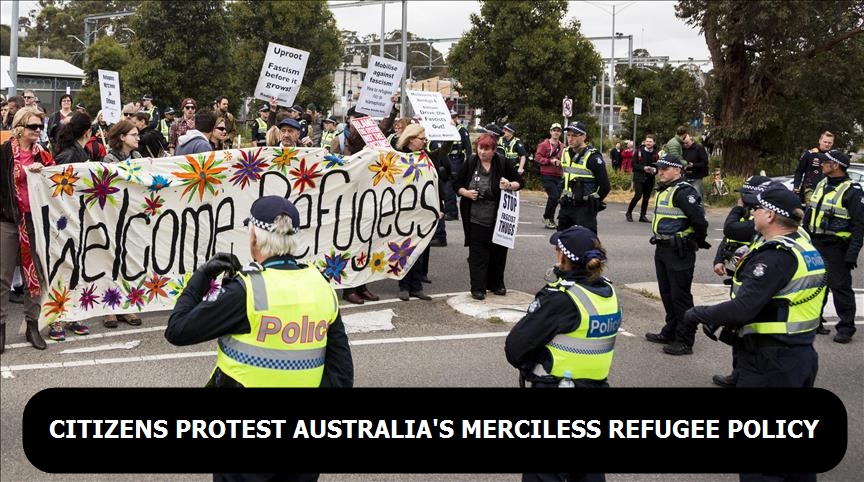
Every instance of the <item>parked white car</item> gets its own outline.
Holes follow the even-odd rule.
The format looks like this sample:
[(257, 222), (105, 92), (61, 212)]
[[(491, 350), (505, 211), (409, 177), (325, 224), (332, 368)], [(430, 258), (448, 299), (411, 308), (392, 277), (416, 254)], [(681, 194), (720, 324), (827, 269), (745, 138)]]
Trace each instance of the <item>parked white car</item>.
[[(847, 173), (852, 181), (860, 183), (864, 187), (864, 163), (858, 163), (852, 162), (847, 170)], [(793, 190), (794, 173), (789, 175), (773, 177), (773, 181), (782, 183), (786, 187), (791, 190)]]

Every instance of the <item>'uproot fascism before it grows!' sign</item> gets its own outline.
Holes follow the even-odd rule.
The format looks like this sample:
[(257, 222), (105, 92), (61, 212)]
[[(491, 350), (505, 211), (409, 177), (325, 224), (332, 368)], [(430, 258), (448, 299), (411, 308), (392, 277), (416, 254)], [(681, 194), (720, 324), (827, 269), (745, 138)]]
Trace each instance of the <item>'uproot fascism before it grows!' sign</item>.
[[(438, 220), (437, 172), (428, 159), (387, 149), (365, 149), (349, 157), (334, 155), (321, 148), (261, 148), (254, 147), (156, 159), (131, 159), (117, 164), (81, 163), (49, 167), (27, 177), (36, 236), (34, 245), (46, 277), (40, 323), (80, 320), (106, 314), (170, 310), (194, 270), (217, 252), (233, 252), (244, 263), (251, 261), (248, 232), (243, 224), (253, 201), (264, 195), (284, 195), (299, 209), (301, 220), (296, 257), (319, 268), (335, 288), (351, 287), (382, 279), (401, 279), (430, 242)], [(220, 289), (215, 280), (211, 290)]]

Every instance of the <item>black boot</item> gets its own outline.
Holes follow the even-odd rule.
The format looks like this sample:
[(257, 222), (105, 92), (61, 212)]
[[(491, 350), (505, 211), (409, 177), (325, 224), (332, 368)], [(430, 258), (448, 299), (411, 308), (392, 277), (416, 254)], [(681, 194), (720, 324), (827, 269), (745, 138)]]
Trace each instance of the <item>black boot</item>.
[(27, 320), (26, 322), (27, 328), (25, 334), (26, 340), (31, 343), (34, 348), (40, 350), (45, 350), (47, 347), (47, 345), (40, 333), (38, 328), (38, 324), (36, 320)]
[(629, 222), (633, 222), (632, 212), (627, 211), (625, 215), (627, 221)]

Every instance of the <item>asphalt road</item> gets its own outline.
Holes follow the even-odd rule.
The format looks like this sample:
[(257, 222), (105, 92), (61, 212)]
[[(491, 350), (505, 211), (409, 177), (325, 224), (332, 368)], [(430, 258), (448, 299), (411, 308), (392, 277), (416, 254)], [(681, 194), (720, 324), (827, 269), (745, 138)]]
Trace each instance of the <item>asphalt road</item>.
[[(503, 358), (503, 343), (510, 324), (494, 318), (476, 318), (459, 313), (446, 303), (448, 298), (468, 290), (467, 249), (462, 246), (461, 222), (449, 222), (448, 226), (449, 246), (432, 249), (428, 293), (437, 295), (433, 301), (399, 302), (396, 282), (386, 281), (370, 285), (383, 301), (362, 306), (343, 306), (343, 316), (361, 320), (383, 316), (393, 324), (391, 329), (356, 328), (350, 336), (355, 364), (356, 387), (401, 387), (516, 386), (516, 373)], [(28, 347), (12, 322), (7, 329), (8, 350), (0, 358), (4, 376), (0, 382), (0, 481), (170, 480), (211, 481), (210, 475), (192, 474), (125, 475), (121, 474), (48, 474), (31, 467), (21, 448), (21, 414), (29, 398), (42, 389), (60, 386), (83, 387), (163, 387), (200, 386), (208, 379), (215, 357), (212, 343), (180, 348), (169, 345), (162, 336), (168, 313), (144, 314), (144, 324), (136, 329), (126, 326), (109, 331), (94, 319), (90, 337), (70, 337), (66, 342), (52, 343), (44, 353)], [(644, 341), (644, 332), (660, 330), (663, 318), (660, 302), (623, 285), (655, 280), (649, 224), (624, 222), (622, 204), (611, 204), (600, 216), (600, 236), (610, 255), (608, 276), (619, 287), (624, 313), (623, 330), (618, 339), (610, 384), (622, 387), (709, 387), (712, 374), (728, 372), (730, 363), (728, 347), (698, 335), (693, 356), (673, 357), (663, 354), (658, 346)], [(859, 481), (864, 470), (864, 346), (858, 337), (849, 345), (834, 344), (829, 337), (819, 336), (815, 347), (820, 355), (820, 370), (816, 385), (833, 391), (846, 405), (849, 423), (849, 441), (844, 461), (819, 479), (825, 481)], [(541, 222), (543, 196), (524, 194), (516, 249), (510, 252), (505, 280), (512, 296), (529, 296), (542, 286), (543, 273), (552, 264), (553, 252)], [(322, 476), (321, 481), (450, 481), (518, 481), (518, 474), (331, 474)], [(737, 481), (735, 474), (610, 474), (609, 481)], [(711, 270), (713, 250), (698, 254), (695, 283), (719, 283), (719, 279)], [(709, 212), (712, 245), (722, 236), (719, 231), (726, 210)], [(74, 412), (74, 401), (58, 401), (58, 417)], [(107, 454), (56, 454), (62, 456), (103, 457)], [(854, 285), (862, 288), (862, 270), (856, 271)], [(13, 305), (12, 320), (20, 319), (20, 305)]]

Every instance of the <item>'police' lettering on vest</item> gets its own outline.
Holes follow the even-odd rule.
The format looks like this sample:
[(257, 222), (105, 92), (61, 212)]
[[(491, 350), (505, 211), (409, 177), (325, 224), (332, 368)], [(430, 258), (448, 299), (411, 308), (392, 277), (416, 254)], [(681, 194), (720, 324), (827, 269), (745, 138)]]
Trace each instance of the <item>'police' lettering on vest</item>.
[(293, 322), (289, 322), (283, 325), (282, 321), (278, 317), (270, 316), (263, 316), (258, 333), (256, 338), (258, 342), (264, 342), (268, 336), (277, 334), (281, 332), (282, 341), (286, 344), (303, 343), (310, 343), (323, 340), (325, 337), (329, 326), (327, 320), (321, 320), (317, 322), (310, 322), (307, 315), (303, 315), (301, 323)]

